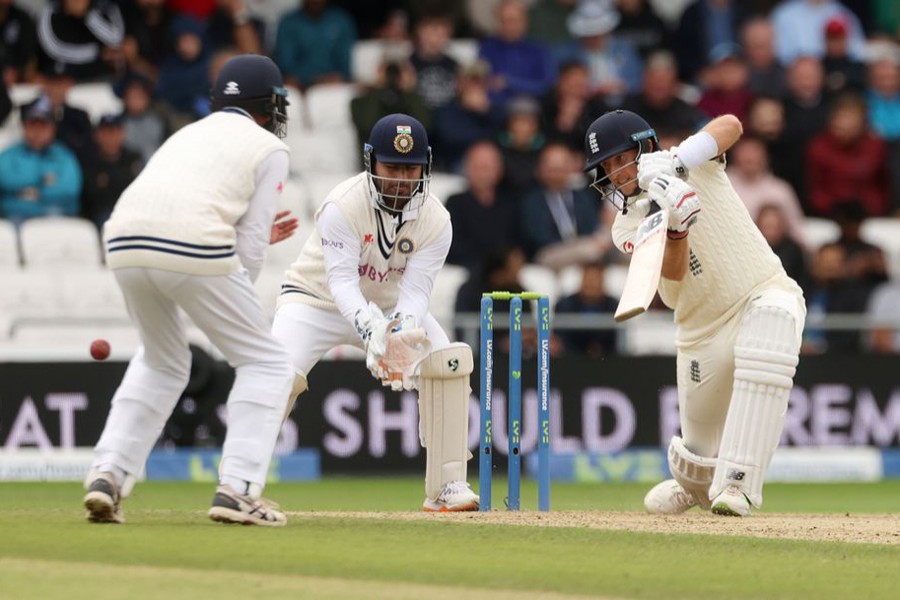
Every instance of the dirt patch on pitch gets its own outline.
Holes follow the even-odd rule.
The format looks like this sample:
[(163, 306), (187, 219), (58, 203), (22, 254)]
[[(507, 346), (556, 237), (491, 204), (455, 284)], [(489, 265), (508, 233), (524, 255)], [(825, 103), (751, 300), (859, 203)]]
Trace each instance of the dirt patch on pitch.
[(758, 513), (749, 518), (735, 518), (721, 517), (703, 512), (693, 512), (676, 516), (661, 516), (629, 512), (559, 512), (543, 513), (531, 512), (511, 513), (496, 511), (489, 513), (432, 514), (412, 512), (297, 512), (288, 514), (300, 517), (326, 516), (331, 517), (404, 520), (410, 521), (439, 519), (471, 524), (492, 524), (547, 527), (571, 527), (621, 531), (633, 531), (672, 534), (722, 535), (821, 541), (900, 545), (900, 515), (806, 514), (774, 514)]

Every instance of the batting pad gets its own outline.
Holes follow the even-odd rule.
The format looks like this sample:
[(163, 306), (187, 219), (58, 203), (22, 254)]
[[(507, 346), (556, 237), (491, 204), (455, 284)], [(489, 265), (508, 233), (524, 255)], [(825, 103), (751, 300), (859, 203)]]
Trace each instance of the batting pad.
[(699, 456), (690, 451), (684, 444), (682, 438), (673, 435), (668, 450), (668, 459), (669, 467), (673, 477), (682, 487), (687, 492), (691, 494), (703, 509), (708, 510), (711, 505), (709, 490), (712, 482), (716, 463), (716, 459)]
[(767, 468), (779, 442), (799, 354), (801, 338), (792, 306), (779, 303), (753, 307), (744, 319), (735, 346), (735, 374), (731, 401), (724, 427), (717, 465), (709, 497), (715, 498), (728, 486), (737, 486), (756, 508), (762, 506), (762, 489)]
[(429, 354), (421, 363), (420, 374), (419, 400), (421, 427), (426, 449), (426, 496), (432, 499), (437, 498), (443, 486), (451, 481), (466, 481), (467, 463), (470, 456), (467, 446), (469, 397), (471, 392), (469, 377), (474, 368), (472, 350), (466, 343), (453, 343)]

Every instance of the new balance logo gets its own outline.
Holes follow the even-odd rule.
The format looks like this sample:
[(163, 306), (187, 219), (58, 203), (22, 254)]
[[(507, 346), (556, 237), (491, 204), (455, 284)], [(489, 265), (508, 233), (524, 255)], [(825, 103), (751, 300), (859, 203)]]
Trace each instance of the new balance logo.
[(735, 469), (729, 469), (726, 475), (726, 479), (736, 481), (743, 481), (745, 476), (745, 472)]

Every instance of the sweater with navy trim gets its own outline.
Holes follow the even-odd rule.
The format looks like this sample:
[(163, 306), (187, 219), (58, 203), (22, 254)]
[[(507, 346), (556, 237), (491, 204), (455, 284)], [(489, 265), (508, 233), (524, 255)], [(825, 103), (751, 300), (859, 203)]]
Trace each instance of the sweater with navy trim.
[(288, 150), (285, 144), (245, 115), (225, 112), (217, 112), (179, 130), (160, 147), (133, 183), (123, 192), (104, 228), (107, 263), (110, 268), (149, 267), (195, 275), (225, 275), (239, 270), (241, 265), (237, 250), (235, 225), (246, 212), (255, 189), (255, 172), (258, 165), (275, 150)]

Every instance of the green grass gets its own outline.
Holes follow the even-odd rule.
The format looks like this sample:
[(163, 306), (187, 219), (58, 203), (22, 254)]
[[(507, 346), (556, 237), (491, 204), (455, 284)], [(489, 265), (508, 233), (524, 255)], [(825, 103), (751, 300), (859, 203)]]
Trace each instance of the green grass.
[[(86, 524), (80, 504), (82, 492), (77, 484), (5, 484), (0, 485), (0, 600), (58, 599), (257, 598), (516, 598), (522, 600), (571, 596), (671, 599), (690, 598), (896, 598), (900, 584), (900, 544), (891, 546), (723, 536), (638, 533), (576, 528), (525, 527), (451, 522), (438, 516), (425, 522), (294, 515), (285, 529), (229, 527), (207, 521), (204, 513), (213, 492), (209, 484), (175, 483), (141, 483), (126, 504), (126, 526)], [(316, 484), (273, 484), (266, 493), (292, 511), (410, 511), (421, 502), (421, 479), (364, 479), (329, 479)], [(765, 512), (900, 513), (900, 481), (878, 484), (768, 485)], [(555, 511), (640, 511), (645, 485), (621, 484), (557, 485), (552, 490)], [(523, 489), (523, 508), (533, 507), (535, 494), (530, 484)], [(503, 482), (495, 481), (494, 507), (501, 505)]]

